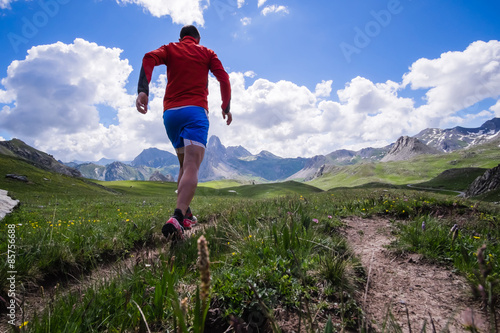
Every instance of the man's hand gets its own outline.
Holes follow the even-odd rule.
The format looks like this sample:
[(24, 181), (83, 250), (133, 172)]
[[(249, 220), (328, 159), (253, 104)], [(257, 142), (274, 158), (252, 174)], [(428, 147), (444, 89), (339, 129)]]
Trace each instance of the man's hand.
[(226, 115), (227, 117), (227, 122), (226, 120), (227, 125), (230, 125), (232, 121), (232, 116), (231, 112), (225, 113), (223, 110), (222, 113), (223, 119), (226, 119)]
[(147, 112), (148, 99), (148, 95), (146, 93), (142, 92), (140, 92), (136, 100), (136, 107), (139, 113), (146, 114)]

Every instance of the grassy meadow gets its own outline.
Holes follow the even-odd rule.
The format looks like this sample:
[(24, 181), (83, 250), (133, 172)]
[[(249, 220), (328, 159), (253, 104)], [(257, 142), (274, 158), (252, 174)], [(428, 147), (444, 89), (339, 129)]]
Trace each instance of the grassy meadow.
[[(407, 161), (398, 161), (382, 163), (364, 163), (347, 166), (342, 166), (336, 167), (329, 173), (308, 183), (311, 185), (326, 190), (336, 187), (347, 186), (357, 186), (372, 182), (384, 183), (398, 185), (415, 184), (428, 181), (433, 181), (441, 172), (451, 169), (469, 169), (473, 168), (486, 169), (493, 168), (500, 164), (500, 159), (499, 140), (495, 140), (489, 143), (473, 147), (469, 149), (441, 155), (421, 155)], [(469, 175), (466, 181), (454, 175), (453, 180), (460, 183), (458, 188), (455, 186), (452, 190), (465, 190), (472, 180)], [(445, 187), (449, 186), (446, 181)]]
[[(319, 189), (318, 182), (304, 183), (292, 182), (248, 185), (225, 181), (200, 184), (192, 207), (202, 228), (186, 241), (172, 245), (161, 239), (161, 226), (169, 217), (175, 204), (176, 184), (135, 181), (101, 182), (70, 178), (37, 169), (20, 160), (0, 155), (0, 174), (14, 173), (28, 175), (28, 183), (0, 177), (0, 188), (8, 190), (11, 196), (21, 201), (21, 205), (0, 224), (0, 253), (5, 259), (7, 251), (7, 228), (14, 225), (16, 240), (16, 284), (21, 306), (26, 306), (21, 295), (36, 295), (45, 306), (39, 308), (28, 318), (22, 318), (11, 331), (34, 332), (203, 332), (224, 332), (231, 324), (235, 331), (280, 332), (285, 321), (293, 322), (296, 330), (306, 332), (364, 331), (366, 327), (358, 291), (365, 288), (367, 274), (342, 234), (343, 218), (351, 216), (369, 217), (384, 216), (393, 224), (397, 240), (391, 246), (393, 251), (421, 253), (431, 260), (450, 266), (469, 280), (472, 289), (485, 301), (490, 311), (497, 311), (500, 288), (500, 243), (499, 206), (493, 202), (461, 199), (454, 194), (423, 191), (402, 186), (410, 178), (414, 183), (427, 181), (426, 186), (457, 191), (462, 174), (445, 181), (431, 177), (429, 172), (420, 179), (408, 173), (390, 184), (353, 182), (326, 187), (334, 178), (327, 179)], [(99, 282), (83, 284), (64, 293), (65, 286), (82, 280), (88, 274), (110, 264), (114, 268)], [(0, 296), (8, 301), (7, 261), (1, 260)], [(413, 164), (389, 164), (385, 167), (401, 170)], [(43, 292), (58, 284), (53, 295)], [(474, 167), (485, 167), (492, 162), (483, 161)], [(382, 167), (362, 166), (372, 172)], [(449, 233), (455, 223), (460, 229)], [(208, 245), (198, 240), (203, 235)], [(426, 231), (421, 230), (422, 222), (426, 223)], [(377, 181), (389, 179), (378, 176)], [(206, 282), (210, 273), (210, 287)]]

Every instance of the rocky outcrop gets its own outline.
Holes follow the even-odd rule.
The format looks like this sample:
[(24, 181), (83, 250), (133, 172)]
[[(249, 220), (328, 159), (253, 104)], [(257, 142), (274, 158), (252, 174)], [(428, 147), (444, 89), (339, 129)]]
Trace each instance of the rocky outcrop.
[(168, 175), (166, 176), (162, 174), (158, 171), (155, 171), (153, 174), (149, 179), (149, 181), (154, 181), (169, 182), (173, 182), (175, 181), (172, 175)]
[(435, 148), (430, 147), (425, 144), (416, 138), (412, 138), (407, 136), (401, 136), (387, 154), (382, 158), (381, 162), (397, 161), (401, 161), (408, 160), (416, 156), (424, 154), (438, 154), (441, 152)]
[(14, 208), (19, 204), (19, 200), (15, 200), (11, 198), (8, 196), (8, 192), (4, 190), (0, 190), (0, 220), (2, 220), (7, 214), (11, 213)]
[(318, 171), (314, 174), (313, 179), (318, 178), (322, 176), (325, 170), (326, 165), (324, 164), (317, 170)]
[(493, 190), (500, 189), (500, 163), (498, 166), (488, 170), (481, 176), (479, 177), (470, 185), (465, 194), (466, 197), (471, 197), (486, 193)]
[(59, 162), (52, 156), (27, 145), (23, 141), (16, 139), (11, 139), (13, 140), (0, 142), (0, 153), (11, 156), (23, 159), (30, 162), (30, 163), (39, 168), (73, 177), (82, 177), (82, 174), (77, 170), (67, 166)]
[(23, 175), (13, 174), (6, 174), (5, 178), (13, 179), (18, 181), (22, 181), (23, 182), (28, 183), (29, 181), (27, 177)]
[(121, 162), (114, 162), (114, 163), (107, 165), (105, 170), (104, 177), (104, 181), (128, 180), (145, 180), (144, 174), (139, 168), (135, 168), (129, 165), (127, 165)]

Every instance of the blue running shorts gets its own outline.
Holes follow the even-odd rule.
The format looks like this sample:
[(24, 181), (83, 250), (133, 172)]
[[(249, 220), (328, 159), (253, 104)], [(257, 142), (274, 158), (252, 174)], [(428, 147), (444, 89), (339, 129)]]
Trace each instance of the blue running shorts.
[(176, 108), (165, 110), (163, 114), (164, 123), (167, 134), (175, 149), (178, 151), (186, 145), (194, 144), (206, 148), (209, 125), (208, 113), (204, 108), (197, 106), (186, 106), (184, 107)]

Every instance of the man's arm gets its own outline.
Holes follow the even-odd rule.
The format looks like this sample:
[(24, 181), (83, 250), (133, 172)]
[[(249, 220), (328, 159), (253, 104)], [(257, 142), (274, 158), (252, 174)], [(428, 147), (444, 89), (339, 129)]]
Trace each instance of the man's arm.
[(164, 45), (158, 49), (147, 53), (143, 58), (138, 84), (138, 96), (136, 100), (136, 107), (139, 112), (144, 114), (147, 113), (147, 108), (149, 92), (149, 83), (150, 83), (154, 67), (165, 63), (166, 59), (166, 50)]
[(230, 111), (231, 91), (229, 76), (222, 66), (222, 64), (214, 52), (213, 58), (212, 56), (210, 67), (210, 70), (214, 75), (219, 82), (220, 86), (222, 102), (222, 114), (224, 119), (226, 119), (226, 114), (228, 118), (227, 121), (228, 126), (232, 120), (232, 115)]

